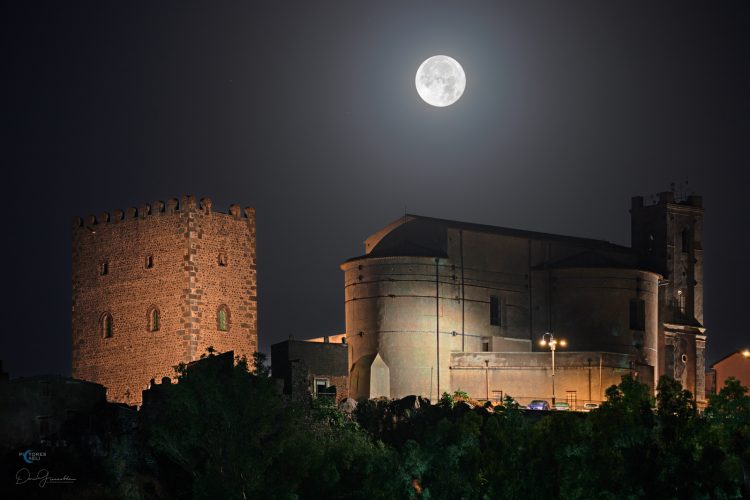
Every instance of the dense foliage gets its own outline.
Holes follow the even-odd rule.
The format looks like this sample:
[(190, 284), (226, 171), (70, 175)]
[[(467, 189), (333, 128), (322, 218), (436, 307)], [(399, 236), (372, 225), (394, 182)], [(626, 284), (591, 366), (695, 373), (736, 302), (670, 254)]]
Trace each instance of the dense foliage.
[(589, 414), (569, 412), (526, 412), (509, 400), (497, 407), (468, 404), (464, 394), (445, 395), (436, 406), (415, 398), (397, 401), (377, 400), (360, 402), (353, 414), (342, 413), (326, 400), (291, 399), (281, 396), (258, 357), (253, 373), (242, 359), (228, 376), (211, 369), (192, 372), (181, 369), (180, 383), (173, 387), (157, 412), (144, 419), (132, 444), (137, 457), (127, 468), (119, 467), (117, 495), (135, 498), (479, 498), (603, 498), (739, 498), (748, 494), (747, 481), (750, 458), (750, 396), (736, 380), (729, 380), (720, 393), (711, 397), (707, 410), (700, 416), (690, 394), (668, 377), (660, 380), (657, 398), (653, 398), (648, 387), (629, 377), (608, 389), (606, 404)]

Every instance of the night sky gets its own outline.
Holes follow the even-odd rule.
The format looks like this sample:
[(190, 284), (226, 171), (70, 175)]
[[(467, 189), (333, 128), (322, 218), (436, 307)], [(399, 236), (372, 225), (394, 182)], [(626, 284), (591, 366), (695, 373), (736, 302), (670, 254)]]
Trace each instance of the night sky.
[[(234, 203), (257, 208), (260, 348), (289, 337), (303, 338), (344, 332), (343, 260), (364, 253), (362, 240), (406, 211), (422, 215), (607, 240), (629, 246), (629, 198), (675, 189), (705, 196), (705, 307), (709, 362), (750, 343), (746, 325), (750, 296), (750, 184), (750, 10), (746, 1), (688, 2), (453, 2), (111, 2), (4, 2), (0, 10), (2, 53), (3, 278), (4, 312), (0, 358), (12, 377), (44, 373), (70, 374), (71, 218), (191, 194), (211, 197), (218, 211)], [(437, 53), (459, 60), (467, 75), (466, 93), (453, 107), (432, 108), (419, 99), (413, 83), (419, 63)]]

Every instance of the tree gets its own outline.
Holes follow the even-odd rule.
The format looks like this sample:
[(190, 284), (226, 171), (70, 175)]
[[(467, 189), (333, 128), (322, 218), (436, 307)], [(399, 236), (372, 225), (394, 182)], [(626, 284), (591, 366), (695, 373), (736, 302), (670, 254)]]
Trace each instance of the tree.
[(705, 413), (710, 429), (710, 433), (726, 456), (723, 466), (729, 477), (743, 478), (739, 486), (744, 497), (750, 496), (750, 399), (747, 388), (741, 385), (737, 379), (730, 377), (718, 394), (709, 395), (709, 404)]

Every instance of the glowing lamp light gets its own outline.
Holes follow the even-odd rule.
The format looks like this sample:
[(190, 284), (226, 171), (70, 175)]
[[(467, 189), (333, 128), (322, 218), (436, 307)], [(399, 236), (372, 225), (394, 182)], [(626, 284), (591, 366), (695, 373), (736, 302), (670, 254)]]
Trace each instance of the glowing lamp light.
[(746, 349), (742, 351), (742, 355), (747, 358), (750, 358), (750, 350), (748, 349)]
[(567, 344), (568, 343), (564, 340), (562, 340), (558, 343), (563, 347), (565, 347)]
[(540, 340), (540, 343), (539, 341), (540, 346), (546, 346), (547, 344), (546, 340)]

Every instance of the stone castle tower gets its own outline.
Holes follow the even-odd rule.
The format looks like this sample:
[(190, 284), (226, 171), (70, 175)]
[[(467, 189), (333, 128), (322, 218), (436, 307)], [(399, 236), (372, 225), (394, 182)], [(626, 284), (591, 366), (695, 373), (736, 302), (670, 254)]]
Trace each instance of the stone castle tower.
[(703, 219), (704, 211), (701, 196), (689, 195), (685, 200), (676, 202), (674, 192), (662, 192), (655, 204), (644, 206), (643, 197), (635, 197), (632, 201), (632, 230), (631, 243), (644, 267), (659, 273), (663, 278), (659, 288), (659, 330), (658, 335), (659, 357), (659, 373), (671, 376), (694, 394), (700, 402), (705, 398), (705, 347), (706, 339), (703, 314)]
[(180, 202), (176, 199), (128, 209), (74, 220), (72, 244), (72, 377), (104, 384), (109, 400), (140, 405), (143, 390), (151, 380), (174, 375), (173, 365), (198, 359), (210, 345), (220, 352), (232, 350), (238, 355), (250, 358), (257, 349), (257, 311), (255, 209), (231, 205), (227, 214), (212, 211), (211, 199), (203, 198), (198, 204), (193, 196), (184, 196)]

